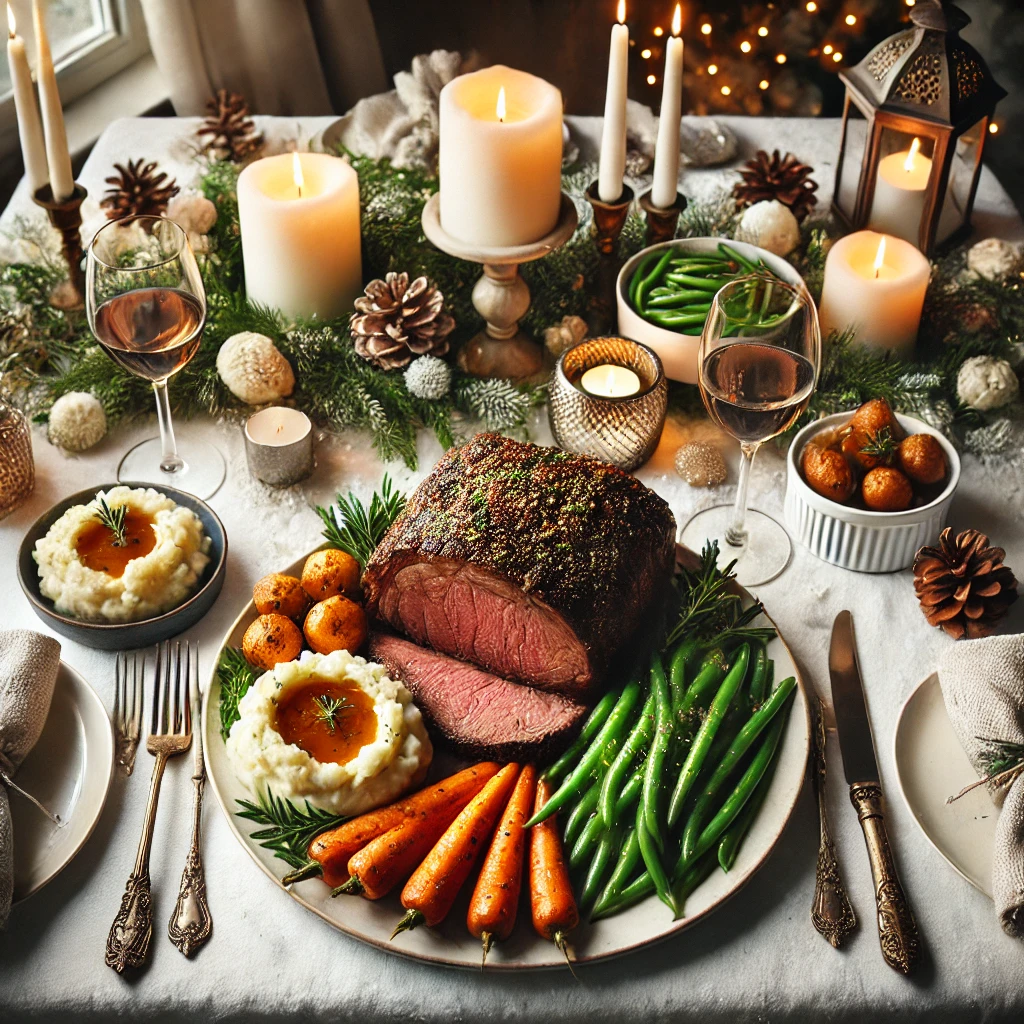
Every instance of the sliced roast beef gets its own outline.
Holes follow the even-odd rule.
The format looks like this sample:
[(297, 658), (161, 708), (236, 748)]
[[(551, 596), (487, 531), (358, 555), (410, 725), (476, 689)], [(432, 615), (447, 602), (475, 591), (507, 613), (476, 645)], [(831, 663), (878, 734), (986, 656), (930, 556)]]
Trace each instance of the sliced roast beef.
[(478, 665), (499, 676), (566, 693), (580, 693), (601, 679), (611, 658), (637, 628), (670, 579), (674, 557), (675, 522), (666, 502), (631, 476), (598, 460), (482, 433), (464, 446), (449, 451), (419, 486), (369, 562), (363, 580), (369, 612), (423, 646)]
[(560, 751), (574, 736), (588, 710), (583, 704), (556, 693), (547, 692), (500, 678), (477, 667), (419, 646), (406, 639), (386, 633), (373, 633), (370, 640), (370, 657), (384, 665), (391, 676), (404, 682), (431, 728), (444, 737), (458, 752), (471, 757), (511, 761), (537, 761)]

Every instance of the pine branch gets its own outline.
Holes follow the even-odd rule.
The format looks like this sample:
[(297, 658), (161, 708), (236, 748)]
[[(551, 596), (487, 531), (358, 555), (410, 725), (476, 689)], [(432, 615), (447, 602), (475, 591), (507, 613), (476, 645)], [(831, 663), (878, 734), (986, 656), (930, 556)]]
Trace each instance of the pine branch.
[(315, 836), (344, 822), (348, 818), (312, 806), (307, 799), (304, 809), (267, 791), (259, 792), (256, 803), (243, 800), (236, 801), (242, 809), (235, 812), (237, 816), (267, 827), (252, 832), (249, 837), (296, 869), (308, 863), (308, 846)]
[(335, 504), (327, 509), (317, 506), (315, 510), (324, 524), (323, 536), (331, 546), (347, 552), (364, 568), (384, 535), (406, 506), (407, 496), (395, 490), (390, 477), (385, 473), (380, 488), (372, 495), (368, 508), (353, 493), (346, 496), (336, 495)]

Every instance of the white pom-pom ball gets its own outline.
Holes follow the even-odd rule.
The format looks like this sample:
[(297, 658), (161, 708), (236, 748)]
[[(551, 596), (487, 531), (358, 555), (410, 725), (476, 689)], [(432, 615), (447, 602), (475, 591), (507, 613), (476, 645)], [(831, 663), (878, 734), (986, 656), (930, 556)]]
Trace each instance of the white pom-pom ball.
[(765, 200), (752, 205), (744, 211), (735, 234), (736, 240), (757, 245), (781, 257), (786, 256), (796, 248), (800, 241), (800, 231), (797, 219), (789, 208), (777, 200)]
[(48, 422), (48, 437), (51, 443), (67, 452), (81, 452), (90, 448), (103, 438), (107, 429), (106, 417), (101, 403), (93, 394), (84, 392), (70, 392), (58, 398), (50, 410)]
[(969, 406), (980, 411), (985, 411), (1002, 407), (1013, 401), (1019, 393), (1019, 381), (1010, 363), (992, 356), (982, 355), (969, 358), (960, 367), (957, 377), (957, 393), (960, 400)]
[(277, 401), (291, 394), (295, 384), (294, 374), (290, 364), (269, 337), (253, 332), (242, 332), (227, 339), (219, 350), (216, 363), (218, 373), (226, 386), (239, 399), (249, 405), (257, 405)]
[(168, 203), (166, 214), (168, 218), (175, 221), (190, 235), (205, 235), (210, 231), (216, 222), (218, 214), (214, 202), (199, 194), (185, 192), (174, 196)]
[(425, 355), (414, 360), (404, 372), (404, 377), (407, 388), (412, 395), (423, 400), (439, 400), (448, 394), (451, 384), (451, 369), (445, 361), (435, 356)]
[(969, 276), (980, 277), (995, 281), (1003, 280), (1012, 274), (1021, 263), (1021, 254), (1018, 248), (1010, 242), (996, 238), (989, 238), (975, 244), (967, 252), (967, 267)]

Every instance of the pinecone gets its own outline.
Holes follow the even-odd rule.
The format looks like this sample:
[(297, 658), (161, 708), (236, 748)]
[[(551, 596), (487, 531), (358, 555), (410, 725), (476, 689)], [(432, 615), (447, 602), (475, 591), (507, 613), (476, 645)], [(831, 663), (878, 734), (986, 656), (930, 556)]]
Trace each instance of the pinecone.
[(733, 194), (741, 208), (765, 200), (776, 199), (790, 208), (797, 219), (802, 219), (817, 202), (816, 192), (819, 185), (809, 177), (814, 169), (800, 162), (791, 152), (782, 157), (776, 149), (770, 158), (765, 150), (759, 150), (754, 159), (748, 161), (740, 171), (742, 180), (733, 187)]
[(384, 280), (373, 280), (365, 287), (365, 295), (355, 300), (356, 313), (351, 316), (350, 329), (357, 354), (385, 371), (406, 366), (415, 355), (429, 354), (442, 357), (448, 350), (448, 336), (456, 325), (453, 317), (443, 311), (444, 295), (423, 276), (418, 277), (410, 285), (408, 273), (389, 272)]
[(921, 547), (914, 560), (915, 589), (925, 615), (931, 625), (938, 626), (955, 639), (973, 639), (989, 635), (998, 621), (1017, 598), (1017, 582), (1010, 568), (1003, 564), (1004, 549), (989, 546), (989, 537), (975, 530), (967, 530), (953, 537), (951, 527), (942, 531), (939, 547)]
[(111, 187), (100, 201), (100, 206), (106, 210), (107, 217), (112, 220), (135, 216), (161, 216), (165, 211), (170, 199), (180, 191), (174, 180), (162, 171), (158, 173), (156, 160), (145, 163), (141, 158), (135, 161), (129, 160), (127, 165), (115, 164), (115, 169), (118, 173), (104, 179)]
[(240, 162), (259, 150), (263, 143), (263, 136), (255, 130), (254, 122), (250, 119), (248, 104), (241, 94), (221, 88), (207, 103), (208, 116), (197, 131), (198, 137), (210, 136), (203, 143), (204, 152), (212, 152), (219, 158)]

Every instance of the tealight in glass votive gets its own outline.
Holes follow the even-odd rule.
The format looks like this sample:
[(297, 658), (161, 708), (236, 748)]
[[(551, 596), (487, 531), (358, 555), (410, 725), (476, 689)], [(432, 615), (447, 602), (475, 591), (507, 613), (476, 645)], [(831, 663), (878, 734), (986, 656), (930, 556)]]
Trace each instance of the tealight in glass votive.
[(273, 486), (287, 486), (307, 477), (313, 469), (313, 431), (311, 422), (305, 414), (298, 410), (286, 407), (271, 407), (260, 411), (249, 418), (244, 429), (246, 457), (250, 473), (253, 477)]
[(550, 389), (549, 412), (552, 431), (559, 446), (568, 451), (593, 456), (629, 472), (648, 460), (656, 448), (664, 426), (667, 406), (667, 384), (659, 357), (645, 346), (626, 338), (604, 337), (586, 341), (570, 349), (559, 358)]

